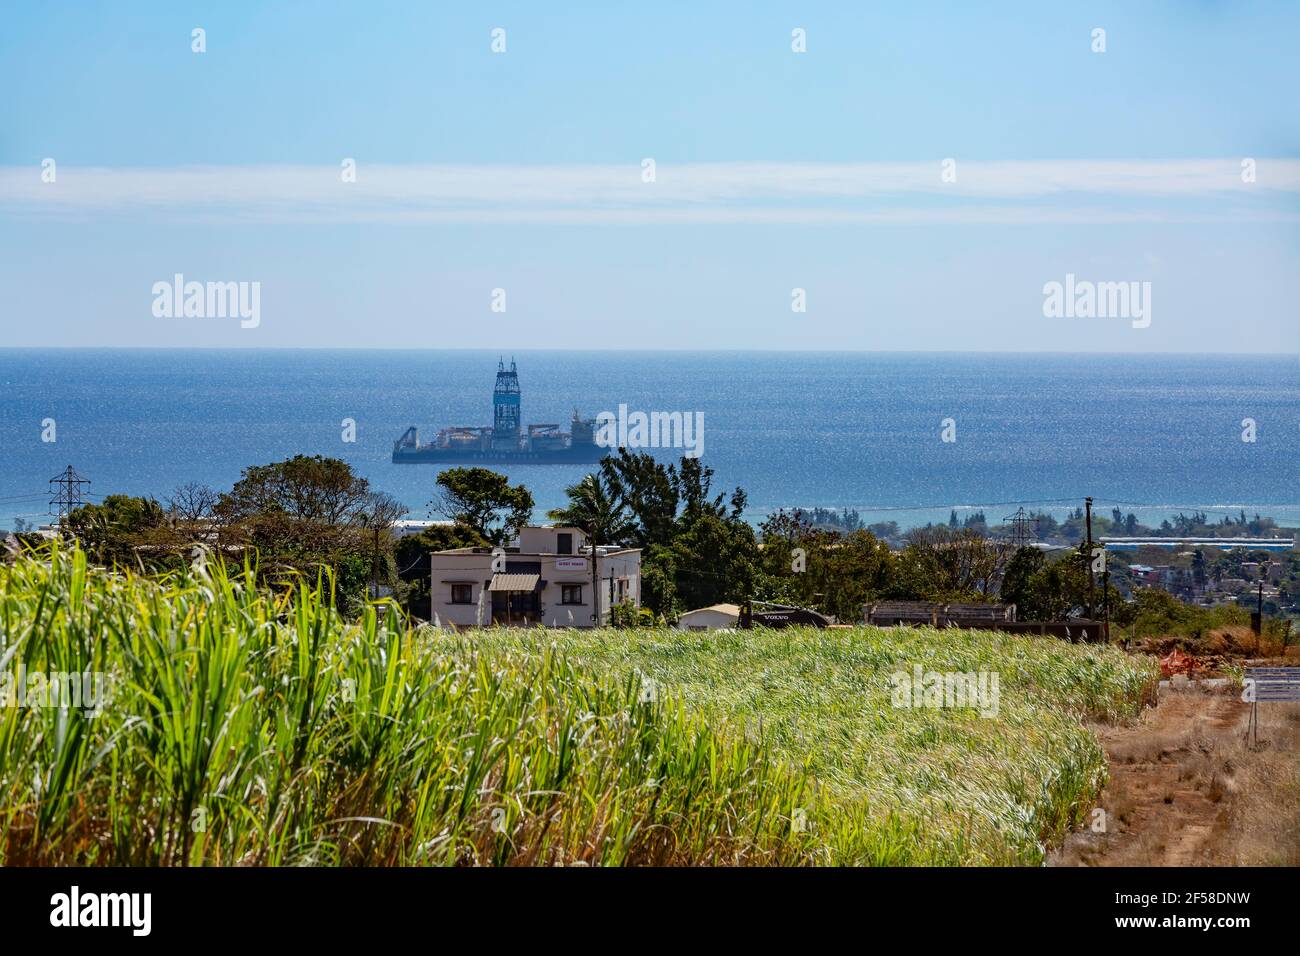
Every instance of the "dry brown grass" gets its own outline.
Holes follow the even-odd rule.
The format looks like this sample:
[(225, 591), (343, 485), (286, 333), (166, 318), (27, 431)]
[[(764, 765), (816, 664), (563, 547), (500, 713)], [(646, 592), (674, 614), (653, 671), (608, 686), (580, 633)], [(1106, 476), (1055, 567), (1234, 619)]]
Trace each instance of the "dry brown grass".
[(1274, 634), (1256, 635), (1249, 627), (1240, 625), (1223, 625), (1208, 629), (1202, 634), (1179, 633), (1145, 637), (1135, 640), (1129, 647), (1134, 650), (1163, 656), (1175, 649), (1200, 657), (1292, 659), (1300, 658), (1300, 645), (1293, 637), (1289, 646), (1283, 644), (1281, 636)]
[(1258, 745), (1248, 745), (1243, 737), (1223, 744), (1221, 756), (1233, 772), (1229, 781), (1227, 826), (1224, 838), (1212, 850), (1209, 862), (1219, 865), (1300, 865), (1300, 704), (1265, 703), (1259, 706)]
[(1249, 706), (1240, 701), (1237, 687), (1207, 689), (1193, 683), (1162, 690), (1159, 706), (1132, 728), (1097, 728), (1109, 759), (1110, 779), (1101, 802), (1108, 816), (1106, 833), (1074, 832), (1051, 861), (1058, 865), (1295, 865), (1300, 862), (1300, 704), (1263, 703), (1259, 708), (1258, 746), (1244, 737)]

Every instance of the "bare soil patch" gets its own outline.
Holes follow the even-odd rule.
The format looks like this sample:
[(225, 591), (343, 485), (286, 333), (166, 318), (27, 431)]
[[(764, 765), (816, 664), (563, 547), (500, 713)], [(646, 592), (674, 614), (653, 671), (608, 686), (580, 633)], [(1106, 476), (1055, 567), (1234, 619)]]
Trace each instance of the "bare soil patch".
[(1108, 755), (1110, 778), (1099, 805), (1105, 811), (1104, 832), (1096, 832), (1088, 822), (1049, 857), (1049, 865), (1140, 866), (1247, 865), (1300, 865), (1300, 704), (1264, 703), (1259, 706), (1258, 746), (1246, 739), (1249, 705), (1241, 701), (1239, 687), (1208, 687), (1179, 679), (1160, 690), (1159, 703), (1131, 727), (1094, 727)]

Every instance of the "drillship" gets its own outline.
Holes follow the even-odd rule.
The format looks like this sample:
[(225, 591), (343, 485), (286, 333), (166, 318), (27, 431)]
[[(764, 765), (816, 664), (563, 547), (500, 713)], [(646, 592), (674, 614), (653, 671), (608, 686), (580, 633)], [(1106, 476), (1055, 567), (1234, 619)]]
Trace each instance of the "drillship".
[(570, 432), (562, 432), (558, 424), (529, 424), (525, 433), (521, 427), (520, 387), (515, 363), (513, 359), (508, 370), (500, 360), (493, 395), (493, 423), (491, 427), (465, 426), (443, 428), (432, 442), (421, 444), (417, 427), (412, 426), (395, 442), (392, 457), (393, 463), (507, 463), (530, 464), (587, 463), (598, 462), (608, 451), (594, 442), (595, 420), (582, 418), (574, 411)]

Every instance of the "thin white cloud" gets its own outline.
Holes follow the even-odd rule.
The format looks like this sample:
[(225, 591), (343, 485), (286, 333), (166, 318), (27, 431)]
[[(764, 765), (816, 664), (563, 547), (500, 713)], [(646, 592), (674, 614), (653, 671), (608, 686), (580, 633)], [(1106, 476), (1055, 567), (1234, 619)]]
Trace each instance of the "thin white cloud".
[(1242, 182), (1242, 159), (1122, 161), (1063, 160), (966, 162), (956, 159), (955, 181), (945, 181), (943, 163), (756, 163), (657, 164), (655, 182), (643, 182), (641, 162), (624, 165), (501, 166), (360, 165), (354, 182), (343, 182), (340, 166), (58, 167), (55, 183), (42, 182), (40, 166), (0, 167), (0, 208), (36, 216), (78, 216), (120, 213), (280, 222), (581, 223), (631, 224), (736, 222), (833, 223), (1219, 221), (1296, 221), (1300, 179), (1300, 159), (1257, 159), (1254, 183)]

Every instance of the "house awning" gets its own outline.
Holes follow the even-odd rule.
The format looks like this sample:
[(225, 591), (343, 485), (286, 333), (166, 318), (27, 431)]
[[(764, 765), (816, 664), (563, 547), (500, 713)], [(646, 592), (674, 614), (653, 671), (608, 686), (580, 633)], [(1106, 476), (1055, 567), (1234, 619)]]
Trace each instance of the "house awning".
[(512, 592), (530, 592), (536, 589), (540, 578), (540, 574), (516, 573), (498, 573), (493, 575), (488, 590), (495, 592), (499, 591)]

